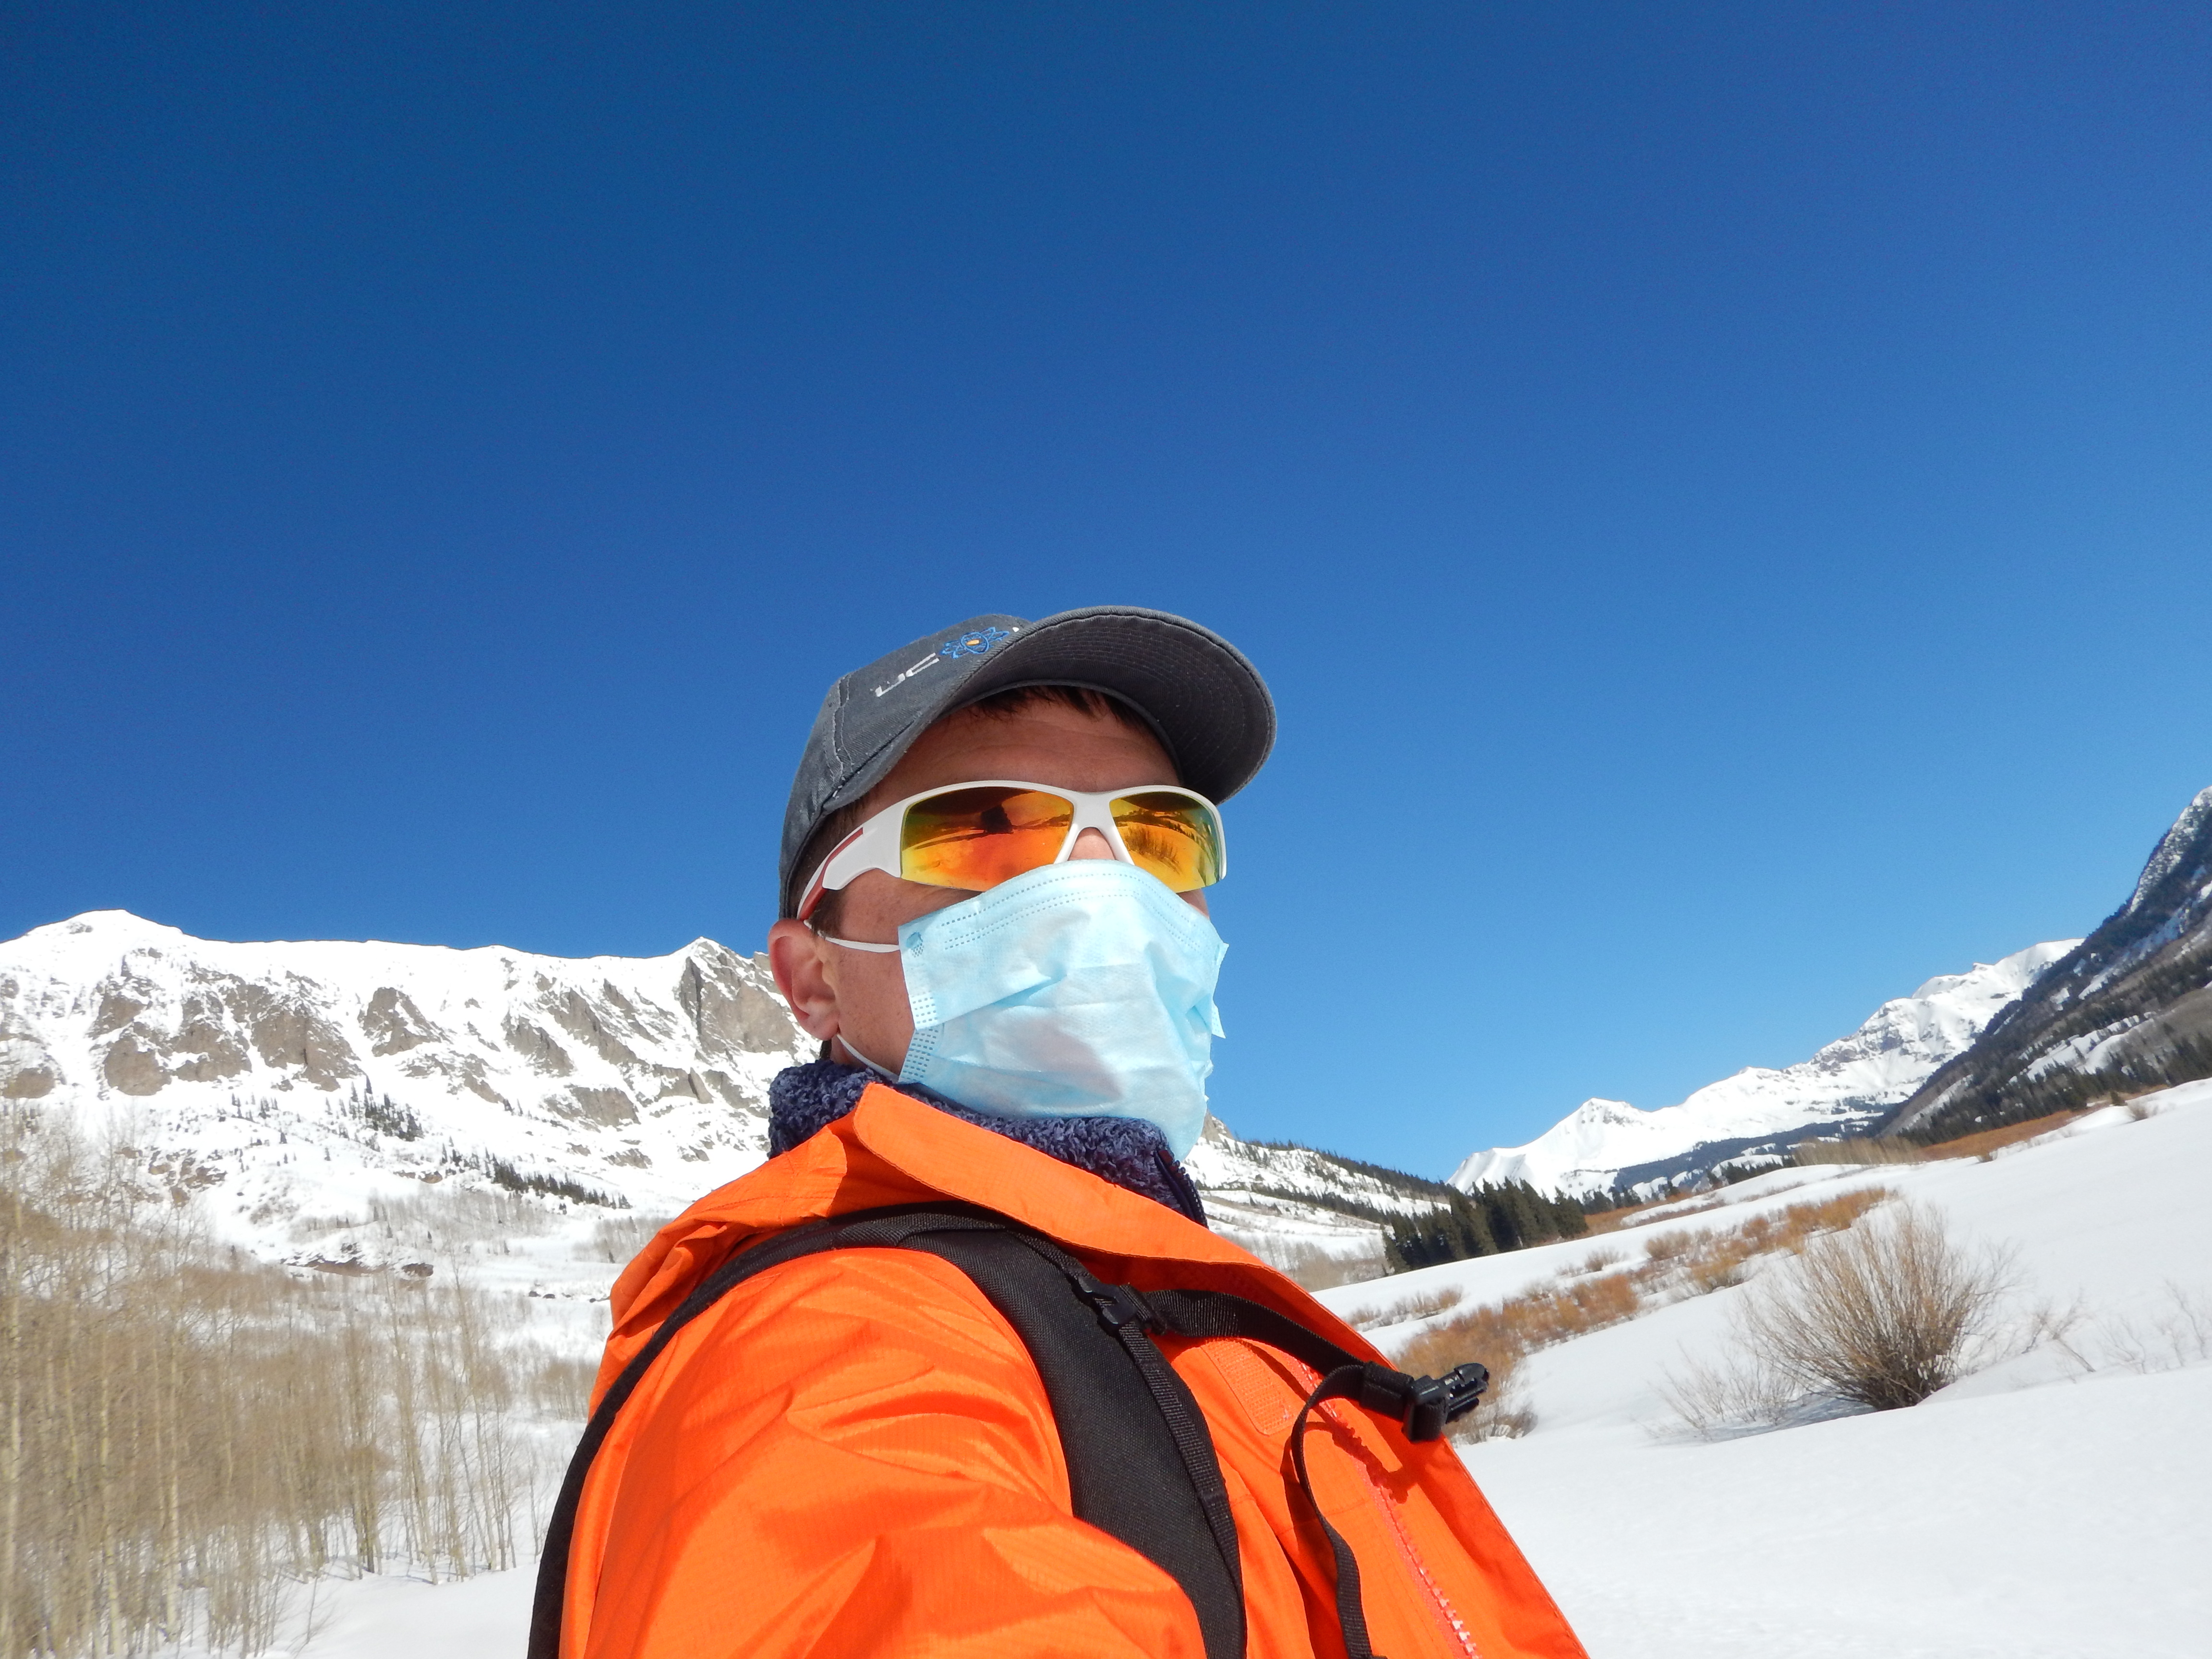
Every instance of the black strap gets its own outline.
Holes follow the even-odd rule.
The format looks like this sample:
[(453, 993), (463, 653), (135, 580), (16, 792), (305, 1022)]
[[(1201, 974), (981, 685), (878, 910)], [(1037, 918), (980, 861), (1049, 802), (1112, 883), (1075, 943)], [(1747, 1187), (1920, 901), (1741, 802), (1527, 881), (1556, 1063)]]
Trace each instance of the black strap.
[(1138, 1322), (1122, 1317), (1119, 1301), (1073, 1258), (1036, 1235), (1000, 1226), (987, 1230), (932, 1232), (909, 1239), (908, 1246), (937, 1254), (966, 1273), (1020, 1335), (1040, 1373), (1061, 1440), (1074, 1514), (1136, 1549), (1176, 1579), (1194, 1607), (1209, 1659), (1237, 1659), (1245, 1650), (1244, 1605), (1235, 1523), (1212, 1443), (1196, 1400)]
[(1487, 1369), (1474, 1362), (1460, 1365), (1444, 1377), (1413, 1376), (1376, 1362), (1363, 1360), (1274, 1309), (1231, 1294), (1211, 1291), (1157, 1291), (1142, 1294), (1119, 1287), (1140, 1306), (1155, 1328), (1192, 1339), (1237, 1337), (1252, 1340), (1285, 1352), (1322, 1375), (1321, 1382), (1304, 1403), (1290, 1434), (1296, 1479), (1332, 1550), (1338, 1618), (1348, 1659), (1380, 1659), (1373, 1652), (1367, 1630), (1357, 1559), (1349, 1544), (1323, 1514), (1310, 1475), (1304, 1449), (1304, 1433), (1314, 1408), (1331, 1398), (1346, 1398), (1399, 1421), (1413, 1442), (1434, 1441), (1449, 1424), (1474, 1408), (1488, 1383)]
[[(927, 1203), (866, 1212), (790, 1229), (738, 1254), (699, 1284), (628, 1364), (594, 1411), (562, 1485), (539, 1566), (528, 1653), (531, 1659), (557, 1659), (576, 1510), (591, 1465), (620, 1410), (659, 1355), (682, 1328), (745, 1279), (803, 1256), (839, 1248), (911, 1248), (938, 1255), (967, 1273), (1023, 1339), (1048, 1393), (1069, 1472), (1073, 1513), (1141, 1553), (1176, 1579), (1194, 1606), (1209, 1659), (1239, 1659), (1246, 1642), (1240, 1564), (1233, 1516), (1202, 1409), (1147, 1333), (1156, 1330), (1194, 1340), (1237, 1336), (1288, 1352), (1322, 1376), (1297, 1417), (1290, 1437), (1296, 1478), (1333, 1551), (1337, 1610), (1348, 1659), (1372, 1659), (1355, 1554), (1322, 1511), (1307, 1468), (1304, 1437), (1312, 1410), (1329, 1398), (1346, 1398), (1401, 1423), (1410, 1440), (1428, 1441), (1477, 1404), (1488, 1378), (1480, 1364), (1462, 1364), (1443, 1378), (1415, 1377), (1356, 1356), (1273, 1308), (1224, 1292), (1108, 1286), (1051, 1242), (977, 1206)], [(1135, 1373), (1112, 1360), (1117, 1348)], [(1161, 1478), (1179, 1465), (1183, 1480)]]

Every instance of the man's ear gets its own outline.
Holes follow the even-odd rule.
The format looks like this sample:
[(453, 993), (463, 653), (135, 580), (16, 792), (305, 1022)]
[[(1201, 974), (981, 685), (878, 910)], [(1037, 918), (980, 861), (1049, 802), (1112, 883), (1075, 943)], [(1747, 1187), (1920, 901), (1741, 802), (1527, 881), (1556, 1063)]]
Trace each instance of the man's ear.
[(787, 919), (774, 923), (768, 937), (768, 954), (775, 981), (802, 1029), (817, 1039), (827, 1040), (836, 1035), (840, 1027), (838, 1000), (835, 986), (823, 969), (827, 949), (818, 936), (802, 922)]

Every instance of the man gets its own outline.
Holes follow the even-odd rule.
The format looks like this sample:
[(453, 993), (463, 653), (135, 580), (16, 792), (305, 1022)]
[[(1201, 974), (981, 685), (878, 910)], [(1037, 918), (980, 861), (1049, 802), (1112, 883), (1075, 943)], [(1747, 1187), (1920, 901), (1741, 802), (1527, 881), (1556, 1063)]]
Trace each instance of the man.
[[(1273, 708), (1258, 673), (1227, 642), (1178, 617), (1107, 606), (1029, 622), (989, 616), (928, 637), (841, 679), (826, 697), (793, 787), (769, 957), (779, 987), (823, 1054), (775, 1080), (769, 1163), (702, 1200), (660, 1233), (618, 1280), (593, 1425), (556, 1525), (534, 1649), (571, 1659), (769, 1659), (802, 1655), (1275, 1656), (1580, 1656), (1579, 1645), (1444, 1440), (1418, 1442), (1374, 1409), (1316, 1394), (1321, 1373), (1285, 1349), (1380, 1356), (1294, 1285), (1213, 1234), (1180, 1162), (1202, 1127), (1220, 945), (1204, 894), (1226, 867), (1217, 808), (1255, 775), (1273, 742)], [(907, 1248), (841, 1248), (780, 1260), (830, 1218), (947, 1206), (1013, 1227), (1087, 1284), (1211, 1293), (1285, 1329), (1281, 1345), (1243, 1335), (1157, 1336), (1174, 1378), (1155, 1385), (1203, 1413), (1195, 1474), (1136, 1449), (1103, 1475), (1052, 1399), (1069, 1400), (1066, 1352), (1034, 1352), (1006, 1312), (1018, 1304), (943, 1256)], [(1139, 1491), (1225, 1492), (1216, 1528), (1234, 1599), (1225, 1622), (1173, 1547), (1134, 1548), (1072, 1493), (1119, 1479)], [(1103, 1367), (1133, 1377), (1109, 1340)]]

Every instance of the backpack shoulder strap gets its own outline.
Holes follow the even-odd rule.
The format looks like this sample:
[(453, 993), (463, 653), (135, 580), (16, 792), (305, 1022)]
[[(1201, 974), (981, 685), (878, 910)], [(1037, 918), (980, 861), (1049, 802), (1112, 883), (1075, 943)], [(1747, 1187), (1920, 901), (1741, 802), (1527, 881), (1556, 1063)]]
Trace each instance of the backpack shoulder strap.
[(528, 1652), (531, 1659), (558, 1659), (568, 1568), (578, 1505), (592, 1463), (623, 1405), (673, 1336), (745, 1279), (794, 1259), (841, 1248), (906, 1248), (939, 1255), (969, 1276), (1020, 1337), (1037, 1367), (1062, 1442), (1074, 1514), (1146, 1556), (1180, 1584), (1197, 1615), (1208, 1659), (1237, 1659), (1246, 1644), (1241, 1571), (1226, 1491), (1200, 1407), (1145, 1332), (1145, 1320), (1108, 1316), (1124, 1304), (1059, 1247), (985, 1209), (951, 1204), (908, 1206), (856, 1213), (788, 1230), (737, 1254), (702, 1282), (656, 1331), (602, 1397), (573, 1457), (550, 1522), (539, 1567)]

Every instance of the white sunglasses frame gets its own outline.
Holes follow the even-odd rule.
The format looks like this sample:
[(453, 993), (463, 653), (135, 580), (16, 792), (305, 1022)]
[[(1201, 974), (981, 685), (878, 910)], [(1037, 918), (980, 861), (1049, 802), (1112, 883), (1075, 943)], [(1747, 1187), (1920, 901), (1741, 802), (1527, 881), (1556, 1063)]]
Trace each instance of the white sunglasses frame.
[(1184, 797), (1202, 805), (1213, 817), (1221, 861), (1217, 883), (1229, 872), (1225, 832), (1219, 805), (1196, 792), (1176, 784), (1145, 784), (1101, 793), (1085, 793), (1027, 780), (981, 779), (935, 787), (887, 805), (859, 825), (825, 857), (810, 879), (797, 909), (797, 919), (805, 921), (827, 892), (841, 890), (865, 871), (875, 869), (901, 879), (900, 834), (906, 810), (920, 802), (963, 789), (994, 787), (1040, 792), (1070, 801), (1074, 806), (1073, 820), (1053, 864), (1066, 861), (1085, 828), (1100, 830), (1117, 861), (1134, 865), (1110, 812), (1112, 801), (1135, 795), (1165, 793)]

